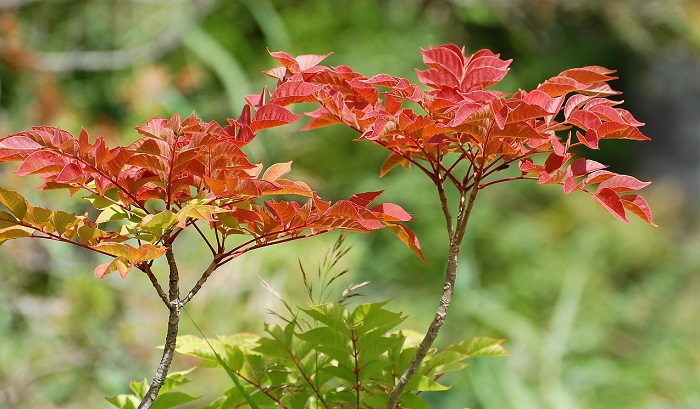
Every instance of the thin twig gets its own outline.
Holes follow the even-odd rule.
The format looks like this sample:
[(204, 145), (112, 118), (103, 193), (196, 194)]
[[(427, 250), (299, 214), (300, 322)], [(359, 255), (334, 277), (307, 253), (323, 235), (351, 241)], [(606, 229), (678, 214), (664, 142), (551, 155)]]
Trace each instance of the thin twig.
[(165, 293), (162, 287), (155, 276), (151, 269), (151, 265), (144, 263), (140, 270), (144, 272), (147, 275), (158, 294), (165, 304), (167, 306), (171, 305), (170, 304), (168, 297)]

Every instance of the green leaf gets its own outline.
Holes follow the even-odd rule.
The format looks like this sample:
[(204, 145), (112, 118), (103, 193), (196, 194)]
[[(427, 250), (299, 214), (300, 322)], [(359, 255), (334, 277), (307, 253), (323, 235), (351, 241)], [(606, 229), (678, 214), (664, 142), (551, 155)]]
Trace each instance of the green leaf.
[(106, 397), (105, 399), (114, 406), (121, 409), (136, 409), (140, 403), (139, 399), (133, 395), (128, 395), (122, 394), (117, 396), (109, 398)]
[(468, 355), (469, 357), (490, 356), (507, 356), (508, 354), (507, 350), (501, 345), (506, 339), (502, 339), (498, 340), (485, 337), (475, 337), (461, 343), (450, 346), (446, 350), (456, 351)]
[(5, 211), (0, 210), (0, 228), (8, 227), (17, 225), (18, 221), (16, 217), (9, 213)]
[(185, 376), (196, 368), (194, 367), (187, 370), (175, 372), (168, 374), (164, 383), (160, 390), (160, 394), (167, 392), (177, 387), (190, 382), (190, 380)]
[(310, 306), (311, 309), (302, 309), (306, 314), (341, 333), (349, 334), (349, 330), (346, 322), (346, 318), (348, 315), (346, 308), (342, 305), (333, 303), (325, 303), (327, 304), (315, 305)]
[(375, 341), (360, 350), (358, 341), (359, 354), (358, 358), (361, 365), (375, 360), (380, 356), (404, 340), (397, 338), (381, 337)]
[(405, 390), (416, 391), (442, 391), (450, 389), (449, 387), (442, 385), (435, 381), (425, 376), (415, 375), (408, 383)]
[(167, 409), (171, 408), (187, 403), (191, 402), (199, 398), (190, 395), (182, 392), (168, 392), (164, 393), (159, 393), (159, 395), (151, 407), (151, 409)]
[(152, 228), (164, 230), (168, 229), (171, 225), (175, 224), (179, 220), (176, 214), (169, 210), (165, 210), (154, 215), (146, 215), (138, 225), (138, 227), (148, 228)]
[(305, 332), (296, 334), (299, 339), (309, 342), (317, 346), (323, 346), (336, 349), (349, 354), (353, 353), (350, 343), (350, 339), (332, 328), (328, 327), (318, 327)]
[(412, 393), (405, 393), (401, 395), (400, 403), (401, 407), (408, 409), (430, 409), (430, 407), (419, 397)]
[(143, 381), (133, 381), (129, 383), (130, 388), (134, 393), (138, 399), (142, 400), (145, 396), (149, 388), (148, 382), (145, 378)]
[(53, 212), (53, 216), (51, 219), (51, 223), (55, 230), (57, 234), (63, 235), (69, 227), (73, 227), (78, 220), (78, 218), (75, 213), (70, 214), (63, 211), (58, 210)]
[[(190, 335), (177, 336), (176, 352), (186, 355), (193, 356), (211, 362), (217, 362), (217, 360), (213, 350), (203, 339)], [(210, 342), (214, 349), (221, 353), (224, 353), (223, 345), (219, 342), (212, 339)]]
[(125, 220), (129, 218), (129, 213), (122, 208), (113, 204), (104, 208), (95, 221), (97, 224), (108, 222), (108, 221)]
[(343, 365), (339, 365), (337, 366), (333, 365), (329, 365), (322, 368), (321, 370), (335, 377), (343, 380), (351, 384), (355, 384), (356, 378), (354, 372), (349, 368)]

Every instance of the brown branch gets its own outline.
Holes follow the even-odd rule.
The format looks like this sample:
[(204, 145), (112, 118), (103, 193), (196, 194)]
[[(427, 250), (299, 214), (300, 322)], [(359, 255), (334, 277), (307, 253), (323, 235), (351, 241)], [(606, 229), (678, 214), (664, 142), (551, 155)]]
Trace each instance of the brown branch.
[(167, 306), (171, 305), (170, 304), (168, 297), (152, 271), (149, 264), (144, 264), (140, 269), (147, 275), (158, 294), (161, 299), (165, 304)]
[(169, 267), (169, 301), (168, 305), (169, 311), (168, 323), (165, 343), (162, 357), (148, 391), (137, 409), (147, 409), (151, 407), (158, 396), (158, 394), (165, 381), (175, 352), (181, 308), (183, 303), (179, 300), (179, 274), (171, 246), (166, 249), (166, 256)]
[(479, 188), (480, 173), (478, 169), (474, 174), (474, 182), (467, 200), (465, 194), (461, 193), (459, 211), (454, 232), (450, 237), (450, 244), (448, 254), (448, 261), (442, 294), (436, 314), (410, 363), (399, 379), (390, 394), (386, 409), (395, 409), (406, 386), (415, 373), (437, 337), (446, 317), (453, 294), (461, 242), (465, 233), (467, 222), (471, 213)]

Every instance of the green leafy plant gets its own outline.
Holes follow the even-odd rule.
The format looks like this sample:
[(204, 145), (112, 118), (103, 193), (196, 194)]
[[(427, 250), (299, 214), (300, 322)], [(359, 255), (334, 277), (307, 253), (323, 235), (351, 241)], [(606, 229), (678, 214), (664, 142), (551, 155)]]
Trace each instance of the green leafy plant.
[[(416, 235), (402, 223), (413, 219), (401, 206), (388, 203), (369, 207), (382, 192), (361, 193), (335, 203), (323, 201), (306, 183), (285, 179), (292, 162), (274, 164), (266, 169), (251, 162), (241, 149), (261, 130), (294, 122), (304, 116), (290, 112), (285, 106), (308, 102), (319, 104), (305, 130), (339, 123), (359, 132), (359, 139), (370, 141), (390, 151), (379, 175), (383, 175), (398, 166), (419, 168), (434, 183), (441, 204), (449, 244), (445, 280), (436, 315), (408, 364), (402, 361), (401, 336), (385, 334), (401, 321), (380, 304), (369, 304), (350, 310), (339, 304), (316, 304), (303, 312), (324, 325), (301, 331), (296, 324), (280, 327), (268, 326), (269, 341), (260, 340), (258, 348), (301, 350), (278, 358), (305, 360), (304, 349), (315, 349), (327, 355), (312, 380), (307, 366), (280, 383), (306, 378), (306, 393), (321, 402), (335, 394), (354, 394), (358, 407), (363, 397), (352, 365), (368, 368), (381, 379), (372, 394), (386, 393), (386, 408), (396, 408), (408, 388), (420, 387), (424, 366), (451, 304), (461, 243), (478, 193), (486, 187), (507, 181), (526, 180), (562, 185), (566, 194), (582, 190), (620, 220), (627, 221), (627, 210), (654, 226), (647, 202), (635, 192), (650, 183), (609, 171), (603, 163), (576, 157), (580, 149), (597, 149), (604, 139), (646, 140), (636, 119), (609, 97), (619, 94), (609, 86), (613, 71), (597, 66), (569, 69), (539, 85), (536, 89), (508, 94), (487, 88), (504, 79), (510, 62), (485, 49), (468, 56), (454, 44), (421, 50), (428, 69), (416, 72), (422, 86), (384, 73), (369, 78), (344, 65), (333, 68), (319, 65), (327, 55), (292, 56), (283, 52), (270, 53), (281, 65), (265, 73), (279, 81), (275, 89), (246, 97), (247, 104), (238, 118), (223, 126), (195, 118), (153, 119), (136, 129), (142, 137), (130, 145), (108, 149), (100, 136), (92, 143), (84, 129), (77, 138), (58, 128), (38, 127), (0, 139), (0, 162), (21, 162), (16, 174), (41, 176), (45, 181), (40, 189), (64, 189), (74, 194), (82, 190), (99, 214), (96, 218), (32, 206), (17, 192), (0, 188), (0, 201), (7, 210), (0, 212), (0, 242), (25, 237), (66, 242), (111, 258), (94, 270), (98, 278), (117, 270), (124, 278), (133, 267), (147, 275), (169, 312), (164, 354), (151, 384), (139, 407), (151, 407), (165, 381), (175, 348), (181, 309), (194, 297), (215, 270), (250, 250), (337, 230), (368, 232), (388, 226), (416, 255), (423, 257)], [(190, 291), (182, 291), (173, 243), (185, 232), (194, 233), (207, 245), (211, 258)], [(401, 375), (394, 379), (361, 358), (361, 353), (394, 363)], [(358, 319), (368, 314), (387, 317), (395, 325), (374, 327)], [(167, 262), (167, 287), (160, 284), (154, 262), (163, 256)], [(358, 347), (363, 336), (381, 343), (381, 353)], [(321, 390), (328, 372), (349, 384)], [(270, 199), (276, 195), (296, 195), (306, 202)], [(244, 371), (238, 360), (232, 369)]]
[[(285, 325), (265, 324), (265, 336), (243, 333), (227, 336), (220, 336), (213, 340), (187, 335), (178, 337), (176, 352), (200, 358), (202, 368), (224, 368), (235, 385), (204, 408), (211, 409), (248, 406), (252, 408), (272, 407), (291, 408), (314, 407), (344, 407), (371, 408), (384, 406), (400, 372), (415, 354), (420, 334), (396, 329), (407, 316), (386, 308), (389, 301), (361, 304), (351, 309), (347, 304), (361, 294), (356, 291), (369, 283), (352, 284), (340, 293), (335, 301), (331, 301), (333, 288), (349, 270), (335, 271), (334, 267), (348, 250), (343, 245), (344, 239), (342, 235), (326, 256), (315, 277), (308, 274), (300, 264), (309, 303), (307, 308), (293, 308), (288, 301), (267, 283), (262, 283), (285, 307), (286, 313), (269, 311), (283, 321)], [(407, 408), (428, 408), (417, 396), (423, 391), (444, 391), (450, 388), (438, 382), (444, 374), (466, 368), (465, 360), (472, 357), (506, 355), (502, 340), (478, 337), (447, 347), (441, 351), (431, 350), (402, 394), (401, 406)], [(109, 399), (114, 406), (124, 409), (144, 394), (132, 384), (135, 395), (122, 395)], [(182, 394), (181, 404), (193, 399), (190, 395)], [(166, 402), (175, 404), (176, 400), (170, 399)]]

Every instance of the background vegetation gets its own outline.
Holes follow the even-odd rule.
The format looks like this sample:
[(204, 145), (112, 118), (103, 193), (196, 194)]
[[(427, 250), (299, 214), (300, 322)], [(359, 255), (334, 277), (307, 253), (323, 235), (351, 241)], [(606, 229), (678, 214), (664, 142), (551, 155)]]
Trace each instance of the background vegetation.
[[(511, 357), (476, 360), (465, 373), (446, 380), (457, 386), (449, 393), (425, 397), (435, 408), (700, 408), (700, 320), (700, 231), (697, 226), (700, 87), (697, 54), (700, 44), (700, 7), (690, 0), (607, 1), (365, 0), (344, 1), (308, 0), (81, 0), (0, 0), (0, 136), (41, 124), (60, 126), (76, 134), (80, 127), (122, 143), (135, 137), (134, 127), (153, 117), (196, 111), (199, 117), (221, 121), (238, 114), (244, 97), (271, 82), (259, 72), (274, 65), (265, 48), (296, 54), (335, 52), (328, 64), (347, 64), (369, 76), (381, 72), (414, 78), (413, 68), (422, 66), (418, 48), (450, 42), (466, 45), (471, 52), (486, 47), (515, 60), (506, 81), (511, 90), (529, 88), (571, 66), (601, 65), (618, 70), (626, 107), (649, 126), (642, 129), (654, 140), (639, 148), (624, 142), (605, 146), (606, 155), (596, 159), (654, 183), (646, 194), (661, 228), (653, 229), (636, 219), (626, 226), (578, 195), (563, 197), (559, 188), (526, 184), (497, 186), (479, 198), (466, 243), (455, 301), (438, 344), (443, 345), (476, 335), (507, 338)], [(90, 272), (99, 260), (64, 246), (21, 240), (4, 244), (0, 261), (0, 407), (25, 408), (108, 407), (103, 397), (126, 392), (131, 379), (149, 376), (158, 358), (166, 314), (145, 276), (96, 280)], [(346, 283), (370, 280), (363, 303), (395, 297), (390, 306), (409, 315), (407, 326), (421, 332), (428, 325), (440, 294), (446, 245), (433, 191), (424, 179), (400, 170), (377, 180), (384, 152), (350, 140), (355, 136), (339, 127), (298, 134), (290, 127), (258, 137), (249, 152), (267, 164), (292, 159), (298, 178), (313, 178), (323, 197), (336, 199), (357, 191), (386, 188), (385, 200), (396, 202), (419, 216), (411, 226), (420, 238), (430, 265), (425, 266), (388, 233), (349, 236), (353, 248), (344, 261), (352, 270)], [(305, 302), (297, 258), (309, 269), (319, 264), (335, 237), (323, 237), (254, 254), (218, 273), (188, 311), (207, 335), (262, 331), (267, 309), (282, 307), (259, 283), (259, 276), (294, 302)], [(23, 191), (31, 201), (82, 212), (68, 197), (39, 194), (2, 167), (1, 185)], [(206, 394), (206, 387), (228, 388), (222, 372), (192, 384), (192, 390)], [(179, 248), (183, 272), (196, 267), (199, 248)], [(178, 368), (188, 368), (193, 362), (177, 357)], [(181, 333), (195, 333), (186, 319)]]

